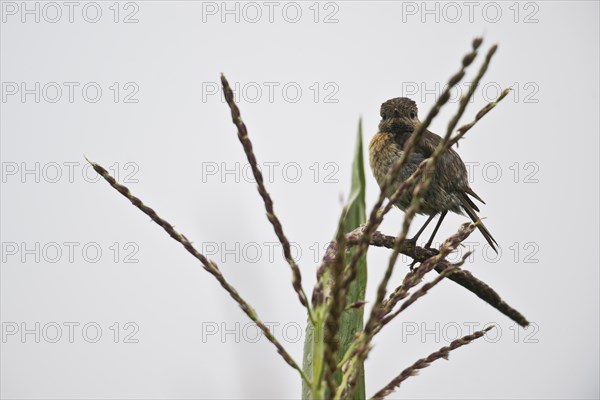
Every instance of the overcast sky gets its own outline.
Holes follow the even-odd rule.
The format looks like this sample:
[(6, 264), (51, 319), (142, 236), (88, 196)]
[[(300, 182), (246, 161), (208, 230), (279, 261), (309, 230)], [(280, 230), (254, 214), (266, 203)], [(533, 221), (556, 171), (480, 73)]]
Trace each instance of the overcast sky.
[[(68, 2), (1, 1), (1, 242), (2, 398), (299, 398), (301, 380), (215, 281), (184, 249), (86, 166), (84, 155), (102, 165), (213, 259), (295, 358), (301, 362), (305, 315), (292, 290), (290, 274), (254, 184), (219, 86), (219, 73), (225, 73), (234, 89), (278, 214), (301, 267), (306, 292), (312, 292), (316, 267), (334, 231), (342, 203), (348, 194), (358, 121), (362, 116), (365, 147), (377, 129), (380, 103), (392, 97), (409, 96), (417, 102), (422, 119), (478, 34), (485, 36), (483, 51), (496, 42), (500, 46), (462, 121), (466, 123), (505, 86), (514, 88), (510, 95), (468, 133), (458, 150), (469, 169), (471, 186), (486, 202), (480, 213), (502, 249), (497, 257), (477, 231), (466, 242), (475, 252), (465, 267), (494, 288), (533, 323), (526, 331), (461, 287), (445, 280), (379, 334), (366, 365), (367, 395), (371, 395), (409, 365), (457, 338), (491, 323), (498, 327), (488, 337), (458, 350), (405, 382), (391, 398), (599, 398), (599, 335), (599, 187), (599, 7), (596, 1), (476, 2), (196, 2), (192, 1)], [(483, 59), (481, 54), (430, 129), (441, 134)], [(373, 299), (390, 251), (371, 249), (367, 300)], [(379, 229), (388, 234), (399, 234), (403, 213), (394, 208)], [(449, 215), (437, 236), (441, 240), (454, 232), (466, 217)], [(380, 190), (367, 169), (367, 210), (371, 208)], [(411, 260), (401, 256), (390, 285), (398, 285)]]

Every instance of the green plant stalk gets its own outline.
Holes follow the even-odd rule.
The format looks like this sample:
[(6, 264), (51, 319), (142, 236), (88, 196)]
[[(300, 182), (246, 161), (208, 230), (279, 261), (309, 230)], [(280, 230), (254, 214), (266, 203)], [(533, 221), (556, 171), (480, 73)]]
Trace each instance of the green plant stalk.
[(310, 377), (308, 381), (302, 381), (302, 400), (308, 400), (313, 398), (313, 393), (316, 393), (317, 387), (315, 376), (317, 378), (316, 370), (314, 366), (320, 363), (314, 359), (318, 357), (316, 351), (319, 347), (315, 342), (316, 338), (315, 333), (315, 326), (323, 323), (320, 320), (320, 307), (315, 307), (313, 310), (313, 319), (307, 317), (307, 324), (305, 332), (305, 338), (303, 360), (303, 371), (305, 375)]
[[(352, 175), (351, 192), (348, 212), (345, 223), (346, 232), (350, 232), (366, 222), (366, 183), (363, 153), (362, 132), (362, 120), (359, 120), (357, 143), (352, 169)], [(352, 344), (356, 334), (362, 332), (364, 328), (364, 306), (357, 309), (345, 310), (342, 315), (338, 334), (339, 346), (337, 358), (342, 360)], [(356, 277), (348, 289), (346, 305), (365, 300), (367, 277), (366, 251), (357, 263)], [(356, 366), (359, 372), (356, 390), (351, 399), (364, 399), (366, 395), (363, 364)], [(345, 264), (349, 265), (358, 249), (354, 248), (346, 256)], [(342, 384), (343, 377), (342, 371), (338, 370), (335, 377), (338, 384)]]
[[(310, 384), (303, 382), (302, 393), (302, 399), (322, 399), (326, 396), (324, 379), (324, 352), (325, 322), (327, 318), (329, 308), (328, 301), (326, 303), (313, 309), (314, 324), (309, 318), (307, 325), (304, 352), (303, 369), (306, 375), (312, 377)], [(366, 222), (365, 183), (362, 136), (362, 121), (359, 121), (356, 149), (352, 169), (352, 177), (351, 190), (348, 202), (348, 211), (345, 221), (345, 229), (348, 233)], [(336, 337), (339, 342), (337, 357), (339, 361), (347, 354), (356, 334), (362, 331), (364, 325), (363, 316), (364, 312), (362, 307), (355, 309), (345, 309), (341, 316), (339, 329)], [(346, 304), (351, 304), (365, 299), (367, 273), (366, 254), (360, 258), (357, 267), (357, 277), (347, 290)], [(353, 399), (365, 399), (364, 371), (361, 365), (359, 379)], [(342, 373), (339, 369), (334, 375), (336, 381), (338, 385), (342, 382)], [(352, 249), (346, 256), (345, 265), (348, 265), (356, 249)], [(330, 278), (329, 270), (327, 268), (321, 278), (325, 282), (329, 282)], [(330, 399), (335, 394), (329, 394)]]
[(325, 399), (325, 386), (322, 381), (324, 369), (324, 329), (325, 319), (324, 306), (321, 306), (316, 317), (316, 322), (314, 326), (313, 349), (314, 358), (313, 365), (312, 388), (312, 394), (311, 398), (316, 400)]
[(354, 365), (358, 359), (354, 358), (351, 362), (350, 368), (347, 372), (343, 374), (341, 382), (339, 386), (335, 395), (334, 400), (341, 400), (344, 393), (344, 391), (348, 384), (348, 381), (350, 377), (350, 372), (354, 367), (353, 363)]
[[(364, 326), (364, 306), (357, 309), (353, 309), (345, 310), (342, 316), (340, 324), (340, 329), (338, 333), (338, 338), (340, 345), (338, 352), (338, 359), (343, 359), (348, 351), (353, 345), (353, 341), (357, 333), (363, 332)], [(347, 297), (347, 305), (360, 300), (364, 300), (365, 296), (367, 274), (366, 269), (366, 253), (357, 264), (357, 276), (354, 282), (350, 286)], [(364, 369), (362, 364), (358, 365), (354, 364), (358, 369), (358, 378), (356, 390), (351, 398), (357, 400), (364, 399), (366, 395), (365, 390)], [(351, 258), (357, 249), (352, 249), (348, 254), (346, 258), (346, 266), (350, 263)], [(336, 374), (336, 381), (341, 385), (343, 378), (341, 369)]]

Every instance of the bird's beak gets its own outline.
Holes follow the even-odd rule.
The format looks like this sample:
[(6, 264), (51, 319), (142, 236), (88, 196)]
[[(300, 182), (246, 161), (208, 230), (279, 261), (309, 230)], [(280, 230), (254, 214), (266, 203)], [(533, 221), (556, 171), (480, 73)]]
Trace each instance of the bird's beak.
[(414, 121), (411, 120), (407, 118), (399, 118), (395, 119), (394, 124), (400, 132), (412, 132), (415, 128)]

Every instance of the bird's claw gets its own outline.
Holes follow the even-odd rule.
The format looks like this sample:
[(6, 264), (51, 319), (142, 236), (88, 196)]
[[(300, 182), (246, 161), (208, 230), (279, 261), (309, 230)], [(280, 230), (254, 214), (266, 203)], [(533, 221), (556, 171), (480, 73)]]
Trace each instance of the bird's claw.
[(413, 257), (412, 255), (413, 260), (409, 266), (410, 271), (413, 271), (415, 265), (419, 262), (416, 258), (416, 254), (417, 238), (413, 238), (415, 237), (408, 239), (405, 240), (408, 242), (413, 245)]
[(419, 262), (416, 258), (414, 259), (413, 260), (409, 266), (410, 271), (412, 272), (414, 270), (414, 266)]

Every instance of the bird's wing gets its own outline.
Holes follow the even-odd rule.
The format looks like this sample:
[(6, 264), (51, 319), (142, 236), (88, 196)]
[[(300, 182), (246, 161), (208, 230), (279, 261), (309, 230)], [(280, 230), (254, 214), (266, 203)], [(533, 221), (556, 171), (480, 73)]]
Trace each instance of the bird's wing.
[(432, 156), (435, 150), (442, 140), (442, 138), (436, 134), (428, 130), (425, 130), (419, 144), (417, 145), (415, 150), (420, 153), (426, 158), (428, 158)]

